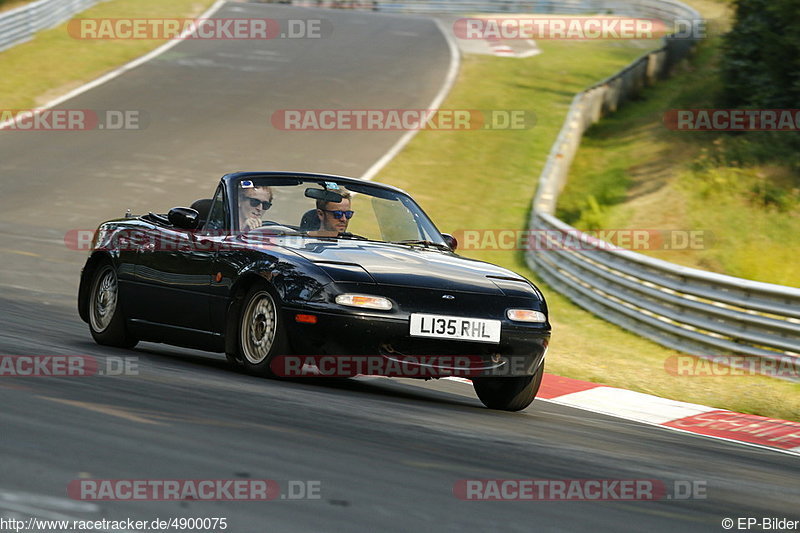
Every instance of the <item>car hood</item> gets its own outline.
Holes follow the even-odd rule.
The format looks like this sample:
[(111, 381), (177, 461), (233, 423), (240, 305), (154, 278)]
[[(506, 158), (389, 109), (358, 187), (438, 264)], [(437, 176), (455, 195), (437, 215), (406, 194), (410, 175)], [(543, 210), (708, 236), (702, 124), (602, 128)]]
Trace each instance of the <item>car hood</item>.
[[(452, 253), (418, 246), (395, 245), (383, 243), (349, 241), (323, 242), (319, 241), (292, 250), (296, 253), (322, 267), (329, 265), (328, 273), (338, 265), (357, 265), (367, 272), (374, 282), (381, 285), (401, 286), (500, 295), (505, 294), (491, 277), (524, 281), (520, 276), (506, 269), (487, 263), (460, 257)], [(527, 285), (525, 290), (532, 290)]]

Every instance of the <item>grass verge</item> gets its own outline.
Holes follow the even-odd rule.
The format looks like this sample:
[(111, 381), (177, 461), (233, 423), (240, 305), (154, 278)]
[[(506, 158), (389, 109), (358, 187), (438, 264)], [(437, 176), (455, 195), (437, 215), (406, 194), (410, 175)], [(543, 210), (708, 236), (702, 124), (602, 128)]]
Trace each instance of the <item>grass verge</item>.
[[(33, 40), (16, 46), (0, 53), (0, 109), (27, 109), (43, 105), (54, 98), (138, 57), (163, 44), (164, 40), (78, 40), (69, 36), (66, 23), (55, 28), (39, 32)], [(212, 4), (212, 0), (116, 0), (101, 3), (77, 15), (76, 18), (90, 18), (189, 17), (199, 15)]]
[[(628, 44), (597, 42), (592, 43), (541, 41), (542, 55), (526, 59), (506, 59), (472, 55), (464, 56), (458, 81), (442, 107), (450, 109), (534, 109), (539, 121), (531, 130), (450, 132), (421, 131), (402, 153), (388, 165), (377, 179), (408, 189), (445, 232), (467, 229), (526, 229), (536, 181), (574, 94), (622, 67), (642, 52)], [(793, 420), (800, 419), (800, 386), (764, 377), (684, 377), (669, 375), (664, 364), (675, 352), (638, 337), (587, 313), (547, 287), (527, 266), (521, 251), (463, 251), (462, 255), (492, 262), (522, 273), (542, 286), (548, 299), (554, 330), (547, 363), (548, 372), (680, 400), (708, 405), (731, 410)]]
[(33, 2), (35, 0), (0, 0), (0, 13), (11, 10), (26, 4)]
[(666, 250), (640, 250), (645, 254), (675, 263), (754, 280), (800, 287), (800, 271), (796, 262), (797, 239), (800, 229), (800, 137), (795, 132), (756, 132), (735, 134), (727, 133), (669, 131), (661, 121), (665, 111), (673, 109), (714, 109), (721, 87), (716, 75), (721, 39), (717, 37), (705, 41), (689, 68), (679, 76), (646, 91), (641, 100), (628, 105), (587, 132), (572, 168), (569, 182), (559, 201), (558, 217), (582, 229), (625, 228), (692, 230), (701, 231), (705, 237), (696, 249)]
[[(634, 43), (562, 43), (540, 42), (545, 54), (522, 60), (466, 55), (458, 83), (442, 107), (454, 109), (533, 109), (539, 118), (535, 128), (521, 131), (421, 132), (378, 178), (409, 189), (444, 230), (471, 229), (525, 229), (536, 180), (574, 93), (615, 71), (642, 52)], [(509, 267), (538, 282), (547, 294), (554, 325), (554, 337), (548, 357), (548, 371), (565, 376), (608, 384), (666, 397), (740, 411), (794, 420), (800, 419), (798, 387), (764, 378), (680, 378), (668, 375), (663, 366), (673, 352), (630, 334), (580, 309), (544, 285), (526, 266), (521, 252), (485, 251), (463, 254)], [(63, 26), (43, 32), (33, 41), (0, 53), (0, 70), (8, 74), (0, 78), (0, 108), (17, 109), (38, 105), (137, 57), (162, 44), (155, 41), (73, 41)], [(212, 0), (116, 0), (81, 13), (82, 17), (193, 16), (208, 7)]]

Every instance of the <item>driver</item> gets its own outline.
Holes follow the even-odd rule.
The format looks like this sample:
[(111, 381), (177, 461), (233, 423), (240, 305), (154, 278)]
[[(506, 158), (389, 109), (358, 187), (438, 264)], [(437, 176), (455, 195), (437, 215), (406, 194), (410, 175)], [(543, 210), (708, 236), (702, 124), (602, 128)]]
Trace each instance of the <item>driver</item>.
[(269, 209), (272, 204), (273, 194), (270, 187), (248, 186), (243, 186), (239, 191), (239, 229), (242, 231), (248, 231), (258, 228), (262, 226), (262, 218), (263, 212)]
[(351, 204), (351, 192), (343, 188), (334, 191), (343, 197), (339, 203), (331, 202), (327, 202), (321, 199), (316, 201), (317, 215), (320, 220), (320, 230), (341, 233), (346, 232), (350, 219), (354, 215), (354, 211), (350, 210)]

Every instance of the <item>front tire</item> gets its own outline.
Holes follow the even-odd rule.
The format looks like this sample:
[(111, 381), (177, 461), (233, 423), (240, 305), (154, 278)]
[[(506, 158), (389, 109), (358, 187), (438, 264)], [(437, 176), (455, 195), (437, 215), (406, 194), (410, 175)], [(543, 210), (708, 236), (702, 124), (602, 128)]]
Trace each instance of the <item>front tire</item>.
[(236, 361), (240, 362), (245, 371), (252, 374), (270, 377), (277, 377), (270, 368), (270, 364), (274, 357), (286, 353), (287, 343), (278, 301), (263, 284), (257, 284), (246, 294), (238, 319), (238, 337), (237, 341), (238, 353), (232, 358)]
[(97, 344), (125, 348), (132, 348), (139, 342), (127, 330), (119, 299), (119, 285), (116, 271), (110, 262), (103, 262), (98, 266), (93, 275), (88, 305), (88, 319), (91, 334)]
[(535, 375), (512, 377), (501, 377), (473, 378), (473, 386), (477, 395), (483, 404), (490, 409), (513, 411), (518, 411), (526, 408), (533, 402), (541, 384), (544, 372), (544, 364), (542, 363)]

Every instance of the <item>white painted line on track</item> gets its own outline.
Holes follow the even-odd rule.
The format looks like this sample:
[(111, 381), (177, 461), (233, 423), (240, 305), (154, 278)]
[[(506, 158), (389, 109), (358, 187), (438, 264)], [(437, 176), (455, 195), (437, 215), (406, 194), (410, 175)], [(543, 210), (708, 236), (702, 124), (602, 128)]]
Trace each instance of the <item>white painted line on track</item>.
[(12, 505), (44, 507), (50, 510), (57, 510), (77, 512), (96, 512), (101, 509), (97, 504), (63, 498), (16, 491), (0, 490), (0, 507)]
[(559, 404), (602, 412), (612, 413), (623, 418), (657, 424), (662, 424), (670, 421), (719, 409), (706, 406), (671, 400), (629, 390), (607, 387), (597, 387), (557, 397)]
[[(450, 53), (450, 63), (447, 75), (442, 86), (427, 109), (432, 110), (438, 109), (447, 95), (454, 85), (460, 66), (460, 55), (458, 47), (454, 39), (438, 19), (432, 19), (446, 40)], [(418, 132), (418, 130), (412, 130), (407, 132), (379, 159), (361, 176), (361, 179), (368, 180), (372, 179), (405, 147)]]
[[(146, 54), (102, 76), (79, 87), (49, 102), (46, 105), (35, 108), (39, 110), (49, 109), (64, 102), (90, 90), (106, 83), (139, 66), (164, 53), (186, 39), (191, 32), (190, 27), (181, 33), (181, 35), (175, 38)], [(196, 18), (209, 18), (226, 3), (226, 0), (217, 0), (212, 6)], [(0, 123), (0, 130), (13, 123), (16, 119), (12, 118)]]
[[(594, 388), (550, 398), (537, 397), (533, 402), (545, 402), (595, 413), (690, 435), (728, 442), (753, 448), (800, 457), (800, 447), (786, 449), (715, 435), (711, 435), (665, 425), (670, 422), (706, 412), (723, 411), (722, 409), (668, 399), (613, 387), (599, 386)], [(445, 377), (444, 379), (472, 385), (472, 380), (458, 377)], [(594, 404), (591, 399), (597, 400)]]
[[(676, 404), (683, 403), (625, 390), (605, 387), (600, 387), (591, 390), (568, 394), (562, 397), (549, 399), (539, 398), (536, 400), (575, 408), (637, 422), (678, 432), (796, 456), (800, 456), (800, 447), (789, 449), (780, 449), (718, 436), (703, 434), (663, 425), (664, 414), (651, 414), (645, 409), (622, 409), (611, 407), (618, 403), (611, 398), (621, 393), (625, 395), (636, 395), (638, 401), (644, 396), (670, 403), (673, 409), (677, 409)], [(37, 108), (38, 109), (49, 109), (114, 79), (164, 53), (186, 39), (191, 30), (186, 30), (182, 34), (148, 53)], [(438, 108), (452, 88), (460, 67), (460, 56), (457, 44), (439, 20), (433, 19), (448, 44), (451, 60), (445, 81), (429, 106), (431, 110)], [(413, 130), (406, 133), (379, 159), (362, 175), (361, 179), (370, 180), (406, 146), (418, 131)], [(30, 507), (8, 493), (0, 493), (0, 508), (27, 513), (33, 511), (45, 517), (60, 518), (72, 518), (56, 513)], [(209, 18), (225, 4), (226, 0), (218, 0), (198, 18)], [(716, 409), (697, 405), (694, 414)], [(540, 52), (532, 49), (516, 57), (527, 57)], [(471, 380), (460, 378), (444, 378), (454, 381), (471, 384)], [(0, 123), (0, 129), (14, 123), (14, 118)], [(653, 408), (660, 402), (648, 400)], [(596, 392), (604, 389), (610, 390), (613, 392)], [(598, 409), (596, 405), (603, 405), (606, 409)]]
[[(91, 503), (71, 500), (49, 496), (22, 492), (15, 492), (3, 490), (0, 494), (0, 511), (6, 511), (5, 516), (10, 512), (17, 516), (22, 515), (48, 521), (65, 521), (71, 524), (81, 521), (93, 521), (97, 518), (80, 517), (64, 514), (58, 511), (68, 511), (86, 513), (96, 513), (101, 511), (101, 506)], [(114, 530), (114, 533), (133, 533), (126, 530)], [(105, 533), (113, 533), (109, 530), (102, 529), (93, 530)], [(27, 520), (22, 521), (27, 524)]]
[(584, 406), (575, 406), (561, 403), (558, 398), (548, 399), (540, 398), (536, 398), (535, 401), (541, 401), (574, 408), (621, 419), (635, 422), (675, 432), (691, 435), (698, 437), (712, 439), (778, 453), (788, 454), (796, 457), (800, 457), (800, 447), (793, 449), (785, 449), (767, 446), (759, 444), (713, 435), (708, 435), (687, 430), (663, 425), (659, 423), (649, 422), (643, 420), (633, 419), (617, 413), (608, 411), (600, 411)]

